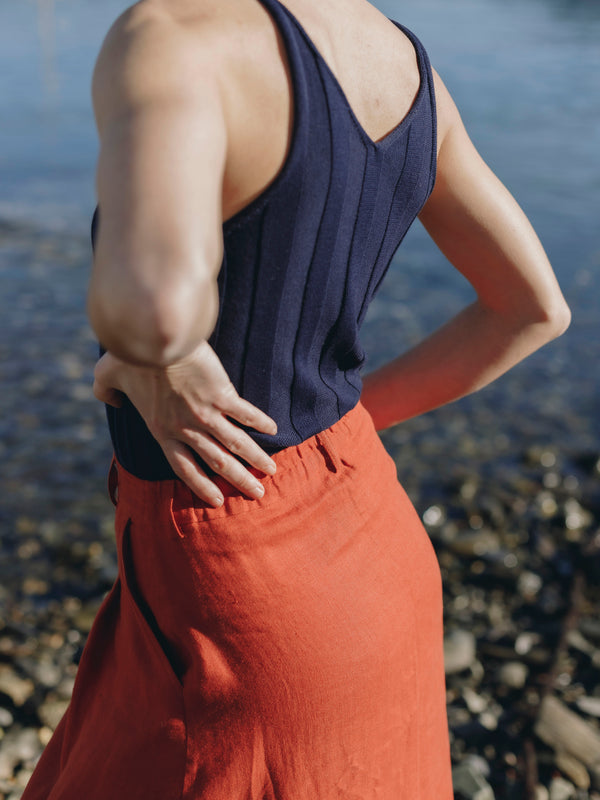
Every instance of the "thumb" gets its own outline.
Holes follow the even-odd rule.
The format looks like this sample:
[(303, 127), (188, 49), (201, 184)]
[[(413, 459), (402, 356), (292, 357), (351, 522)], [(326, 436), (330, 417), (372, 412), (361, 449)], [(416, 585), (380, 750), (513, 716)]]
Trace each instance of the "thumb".
[(122, 407), (123, 397), (121, 392), (113, 388), (106, 385), (96, 378), (95, 377), (93, 385), (93, 394), (98, 400), (102, 402), (117, 408)]

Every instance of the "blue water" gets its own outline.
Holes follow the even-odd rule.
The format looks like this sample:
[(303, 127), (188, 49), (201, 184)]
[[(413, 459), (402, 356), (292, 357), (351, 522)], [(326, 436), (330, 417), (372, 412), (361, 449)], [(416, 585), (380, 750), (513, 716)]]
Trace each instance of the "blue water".
[[(473, 138), (487, 160), (514, 192), (541, 231), (548, 249), (558, 252), (557, 269), (568, 277), (573, 271), (572, 248), (599, 249), (596, 203), (600, 186), (600, 7), (594, 0), (508, 0), (421, 0), (401, 3), (396, 0), (378, 0), (380, 10), (412, 27), (426, 44), (433, 61), (453, 93)], [(65, 225), (85, 228), (94, 203), (93, 184), (97, 145), (89, 94), (92, 67), (103, 36), (114, 18), (129, 4), (115, 0), (0, 0), (0, 217), (34, 219), (53, 229)], [(567, 252), (571, 263), (562, 267)]]
[[(549, 378), (573, 387), (564, 404), (585, 414), (595, 407), (600, 381), (597, 368), (600, 346), (596, 316), (600, 290), (600, 227), (599, 222), (600, 156), (600, 3), (591, 0), (377, 0), (381, 11), (411, 27), (426, 45), (433, 62), (453, 94), (472, 137), (480, 152), (522, 204), (544, 243), (575, 316), (569, 333), (527, 362), (527, 369), (516, 376), (539, 376), (541, 403)], [(117, 0), (0, 0), (0, 220), (17, 220), (50, 232), (69, 232), (87, 237), (94, 204), (94, 174), (97, 144), (89, 91), (93, 63), (109, 25), (128, 4)], [(469, 286), (440, 256), (418, 224), (410, 232), (373, 307), (365, 329), (367, 350), (374, 352), (373, 363), (393, 355), (455, 312), (473, 295)], [(509, 395), (514, 384), (505, 381), (499, 390)]]

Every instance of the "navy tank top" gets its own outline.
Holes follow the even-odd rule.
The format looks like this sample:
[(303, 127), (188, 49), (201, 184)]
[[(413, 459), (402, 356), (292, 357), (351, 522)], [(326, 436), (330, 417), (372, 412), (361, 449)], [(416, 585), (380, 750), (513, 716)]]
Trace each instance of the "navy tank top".
[[(277, 176), (259, 196), (223, 223), (224, 255), (218, 279), (220, 306), (218, 321), (209, 341), (240, 395), (273, 417), (279, 427), (276, 436), (247, 431), (269, 454), (294, 445), (329, 427), (355, 406), (361, 394), (361, 367), (366, 358), (358, 334), (370, 302), (382, 282), (393, 255), (434, 187), (436, 160), (436, 115), (432, 72), (426, 52), (414, 33), (392, 20), (413, 42), (420, 71), (420, 88), (406, 117), (382, 139), (373, 142), (357, 119), (337, 79), (295, 16), (277, 0), (261, 0), (280, 30), (287, 53), (293, 87), (293, 130), (287, 158)], [(158, 480), (176, 477), (157, 443), (130, 401), (118, 409), (107, 406), (109, 426), (117, 460), (139, 479)], [(100, 215), (97, 206), (92, 221), (92, 242), (94, 246)]]

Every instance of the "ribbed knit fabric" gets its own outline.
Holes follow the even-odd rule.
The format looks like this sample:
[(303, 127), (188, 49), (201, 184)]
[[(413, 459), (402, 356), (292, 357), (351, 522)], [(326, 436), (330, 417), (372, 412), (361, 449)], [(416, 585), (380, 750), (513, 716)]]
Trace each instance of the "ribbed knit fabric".
[[(366, 356), (359, 340), (360, 327), (369, 305), (386, 272), (393, 255), (430, 194), (435, 180), (436, 122), (432, 74), (427, 54), (417, 37), (396, 21), (415, 46), (420, 72), (420, 89), (407, 115), (386, 137), (374, 143), (359, 123), (333, 73), (297, 19), (277, 0), (261, 0), (282, 33), (290, 67), (294, 94), (293, 132), (287, 159), (277, 176), (261, 195), (223, 224), (224, 256), (219, 276), (220, 314), (210, 341), (240, 395), (276, 419), (277, 436), (248, 432), (270, 454), (303, 441), (332, 425), (357, 404), (361, 390), (360, 368)], [(117, 460), (131, 473), (148, 481), (175, 477), (161, 450), (133, 406), (127, 401), (121, 409), (106, 409)], [(93, 245), (100, 215), (97, 207), (91, 224)]]

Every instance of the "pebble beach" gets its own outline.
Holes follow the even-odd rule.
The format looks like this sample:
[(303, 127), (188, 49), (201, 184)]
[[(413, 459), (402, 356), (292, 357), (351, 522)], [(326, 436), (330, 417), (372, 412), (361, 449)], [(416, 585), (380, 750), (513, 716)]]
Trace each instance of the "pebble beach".
[[(549, 345), (539, 364), (526, 362), (495, 385), (470, 397), (382, 433), (382, 439), (397, 465), (399, 478), (423, 519), (439, 558), (444, 585), (448, 711), (457, 799), (516, 798), (598, 800), (600, 796), (600, 445), (595, 417), (572, 412), (572, 383), (556, 376), (556, 363), (568, 363), (569, 335)], [(90, 392), (97, 345), (84, 317), (83, 301), (90, 255), (87, 238), (36, 232), (35, 228), (6, 223), (0, 226), (3, 278), (18, 265), (19, 282), (13, 279), (0, 325), (2, 481), (0, 575), (0, 799), (17, 800), (43, 748), (67, 706), (81, 653), (94, 616), (117, 574), (112, 508), (104, 485), (111, 454), (103, 409)], [(364, 331), (368, 352), (398, 325), (386, 306), (410, 311), (389, 293), (377, 302)]]
[[(437, 553), (443, 577), (447, 697), (456, 800), (600, 800), (600, 418), (598, 414), (600, 346), (597, 311), (600, 294), (600, 238), (597, 231), (598, 166), (588, 157), (600, 144), (600, 118), (589, 102), (578, 99), (583, 62), (596, 67), (600, 16), (586, 3), (549, 3), (545, 11), (535, 0), (524, 4), (515, 46), (529, 38), (540, 46), (528, 60), (548, 66), (542, 81), (523, 80), (517, 106), (503, 103), (526, 62), (511, 51), (493, 67), (498, 108), (484, 107), (471, 126), (482, 148), (530, 214), (545, 243), (574, 316), (569, 331), (481, 392), (382, 433), (383, 442), (397, 465), (399, 479), (419, 512)], [(93, 209), (91, 143), (70, 154), (68, 144), (83, 134), (66, 111), (60, 166), (35, 162), (33, 179), (19, 160), (18, 128), (0, 135), (0, 300), (0, 800), (17, 800), (69, 702), (78, 662), (95, 614), (117, 575), (112, 508), (105, 487), (111, 452), (103, 408), (90, 391), (97, 344), (85, 318), (85, 292), (91, 259), (88, 225)], [(398, 253), (362, 330), (368, 371), (419, 340), (472, 298), (417, 225)], [(452, 7), (462, 25), (472, 18), (483, 46), (489, 46), (495, 31), (507, 31), (512, 18), (499, 2), (485, 0), (489, 22), (466, 0)], [(450, 3), (426, 0), (404, 19), (444, 61), (445, 52), (427, 23), (428, 14), (449, 15)], [(464, 61), (456, 58), (445, 70), (458, 87), (472, 85)], [(559, 158), (568, 132), (585, 132), (563, 170)], [(543, 118), (556, 133), (525, 146)], [(506, 148), (477, 137), (501, 129)], [(466, 92), (461, 99), (467, 118), (478, 104)], [(541, 100), (534, 116), (528, 118), (528, 92)], [(71, 11), (81, 28), (87, 5), (82, 2)], [(553, 107), (569, 109), (569, 120), (551, 118)], [(472, 47), (472, 69), (478, 69), (479, 49)], [(86, 170), (67, 170), (70, 156)], [(400, 19), (389, 1), (381, 9)], [(565, 58), (552, 73), (554, 58)], [(511, 156), (521, 147), (520, 163)]]

